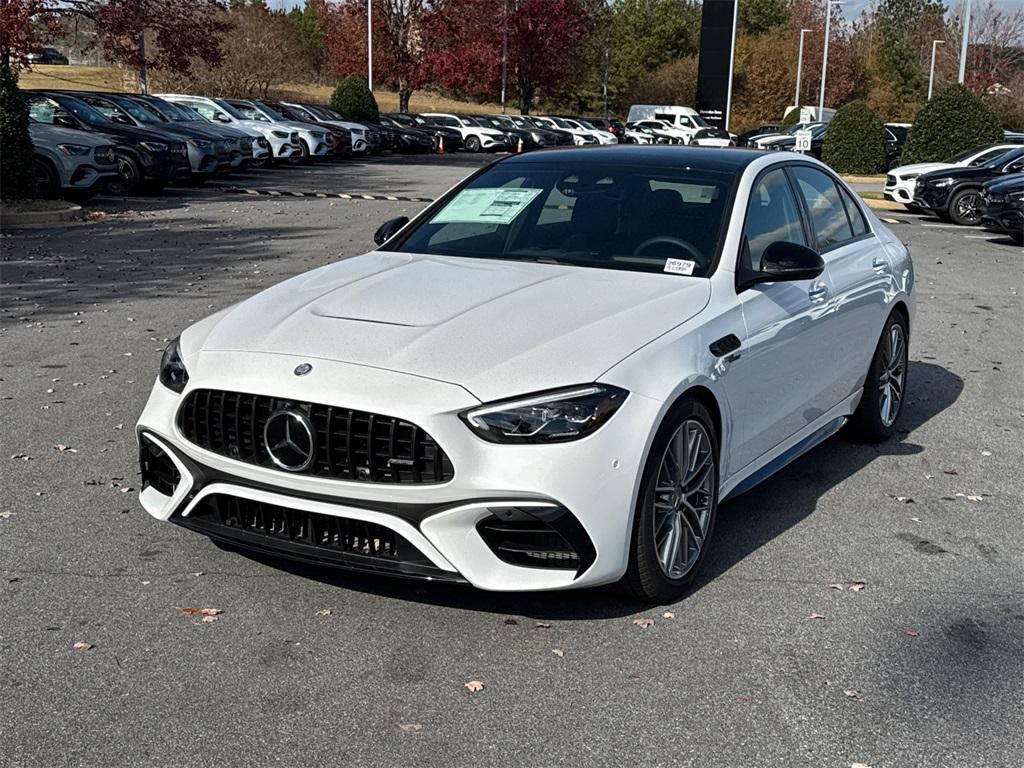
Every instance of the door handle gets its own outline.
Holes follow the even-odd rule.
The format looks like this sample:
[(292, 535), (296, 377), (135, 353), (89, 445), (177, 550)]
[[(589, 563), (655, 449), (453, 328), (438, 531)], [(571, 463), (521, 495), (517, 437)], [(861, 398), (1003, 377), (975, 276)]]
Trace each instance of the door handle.
[(823, 300), (828, 296), (829, 290), (827, 285), (823, 284), (815, 284), (817, 285), (812, 285), (808, 292), (808, 296), (812, 302), (819, 302)]
[(722, 357), (726, 355), (730, 355), (729, 359), (735, 359), (741, 356), (737, 353), (733, 355), (729, 354), (737, 351), (741, 345), (741, 341), (735, 334), (730, 334), (717, 340), (709, 345), (709, 349), (715, 357)]
[(888, 260), (880, 256), (876, 256), (873, 261), (872, 266), (875, 271), (878, 272), (888, 271), (890, 266)]

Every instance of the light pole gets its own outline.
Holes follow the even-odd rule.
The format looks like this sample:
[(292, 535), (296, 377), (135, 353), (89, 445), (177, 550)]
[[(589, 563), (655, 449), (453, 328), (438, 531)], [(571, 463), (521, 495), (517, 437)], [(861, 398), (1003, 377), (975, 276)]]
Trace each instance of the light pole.
[(971, 7), (971, 0), (964, 0), (964, 19), (962, 32), (961, 51), (960, 58), (958, 82), (963, 85), (965, 77), (966, 61), (968, 49), (969, 34)]
[(810, 29), (801, 29), (800, 33), (798, 59), (798, 63), (796, 77), (796, 84), (794, 105), (799, 111), (800, 103), (800, 97), (802, 73), (802, 61), (804, 46), (804, 38), (805, 34), (811, 31)]
[(824, 46), (819, 101), (819, 112), (817, 116), (817, 120), (822, 120), (823, 113), (826, 82), (828, 53), (830, 33), (831, 10), (833, 5), (841, 5), (845, 0), (830, 0), (826, 5), (826, 14)]
[(372, 94), (373, 89), (373, 45), (372, 22), (372, 0), (367, 0), (368, 32), (367, 36), (368, 46), (368, 88)]
[(928, 101), (932, 99), (935, 71), (936, 53), (937, 45), (946, 42), (943, 40), (932, 40), (932, 50), (930, 70), (928, 94)]

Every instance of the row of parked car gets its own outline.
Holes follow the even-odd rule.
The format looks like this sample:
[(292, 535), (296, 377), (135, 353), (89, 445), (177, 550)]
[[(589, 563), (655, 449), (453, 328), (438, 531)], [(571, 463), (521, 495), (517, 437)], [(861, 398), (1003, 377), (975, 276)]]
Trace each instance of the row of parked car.
[[(748, 147), (769, 150), (794, 150), (796, 143), (796, 134), (803, 129), (811, 132), (811, 146), (810, 153), (820, 160), (828, 121), (797, 122), (785, 129), (775, 124), (766, 124), (740, 134), (737, 138), (737, 146)], [(886, 159), (886, 168), (891, 169), (898, 164), (911, 125), (906, 123), (886, 123), (883, 127), (884, 144)]]
[(930, 213), (944, 220), (967, 226), (981, 226), (991, 231), (1008, 235), (1018, 243), (1024, 242), (1024, 137), (1016, 136), (1008, 141), (976, 147), (941, 162), (912, 164), (891, 169), (886, 177), (883, 193), (886, 199), (902, 204), (913, 212)]

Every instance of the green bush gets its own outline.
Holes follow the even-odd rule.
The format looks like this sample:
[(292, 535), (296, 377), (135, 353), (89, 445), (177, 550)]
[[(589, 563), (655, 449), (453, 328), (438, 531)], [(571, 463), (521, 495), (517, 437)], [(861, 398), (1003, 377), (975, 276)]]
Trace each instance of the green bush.
[(332, 107), (348, 119), (356, 121), (363, 120), (377, 120), (379, 116), (379, 109), (376, 101), (369, 89), (365, 79), (356, 75), (351, 75), (343, 80), (333, 92), (330, 102)]
[(784, 117), (781, 124), (781, 128), (784, 129), (794, 125), (799, 122), (801, 109), (797, 106), (790, 110)]
[(0, 195), (5, 201), (31, 198), (34, 192), (33, 149), (28, 127), (29, 119), (27, 106), (17, 85), (17, 80), (9, 65), (9, 57), (4, 55), (0, 64)]
[(1002, 140), (1004, 135), (997, 117), (986, 102), (961, 85), (953, 85), (939, 91), (919, 112), (909, 132), (901, 159), (902, 164), (940, 161), (973, 147)]
[(841, 106), (829, 123), (825, 133), (822, 149), (822, 160), (839, 173), (869, 175), (885, 171), (884, 127), (880, 119), (863, 101), (857, 100)]

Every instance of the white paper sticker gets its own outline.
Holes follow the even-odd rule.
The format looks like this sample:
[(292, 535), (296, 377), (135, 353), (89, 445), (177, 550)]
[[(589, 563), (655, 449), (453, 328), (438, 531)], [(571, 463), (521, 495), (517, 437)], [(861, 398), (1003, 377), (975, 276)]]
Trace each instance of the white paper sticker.
[(503, 188), (482, 188), (462, 190), (437, 214), (431, 219), (431, 223), (475, 223), (510, 224), (543, 190), (534, 188)]
[(695, 268), (695, 262), (691, 260), (668, 258), (665, 263), (664, 272), (668, 273), (686, 275), (692, 275)]

